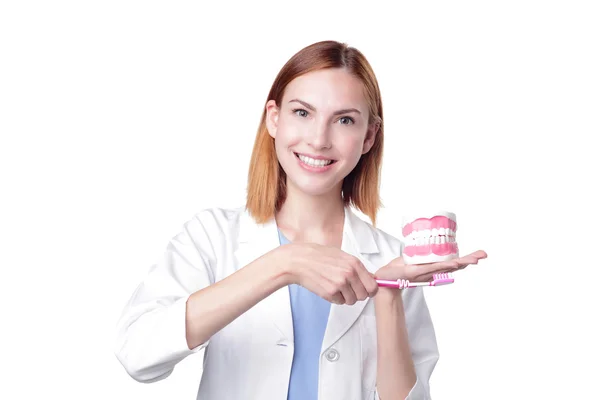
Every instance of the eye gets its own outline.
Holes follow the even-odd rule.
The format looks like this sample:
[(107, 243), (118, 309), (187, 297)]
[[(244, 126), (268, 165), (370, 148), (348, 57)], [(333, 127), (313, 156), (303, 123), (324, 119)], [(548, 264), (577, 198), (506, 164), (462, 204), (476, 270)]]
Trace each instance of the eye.
[(343, 117), (339, 120), (341, 124), (346, 125), (350, 125), (354, 123), (354, 120), (350, 117)]
[(305, 110), (300, 108), (298, 109), (294, 109), (293, 112), (298, 115), (302, 117), (306, 117), (308, 116), (308, 112)]

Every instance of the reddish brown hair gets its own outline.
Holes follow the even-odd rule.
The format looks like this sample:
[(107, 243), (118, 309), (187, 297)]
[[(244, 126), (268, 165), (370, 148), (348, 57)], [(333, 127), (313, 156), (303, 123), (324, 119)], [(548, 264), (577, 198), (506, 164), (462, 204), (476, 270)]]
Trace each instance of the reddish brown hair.
[[(377, 212), (381, 205), (379, 193), (380, 171), (383, 152), (383, 116), (381, 96), (377, 80), (371, 67), (364, 55), (356, 49), (338, 41), (322, 41), (308, 46), (296, 53), (281, 69), (272, 86), (265, 104), (273, 99), (280, 108), (286, 86), (294, 79), (309, 72), (329, 68), (342, 68), (355, 76), (363, 82), (367, 101), (369, 105), (369, 124), (378, 124), (379, 129), (376, 133), (374, 143), (371, 149), (361, 157), (357, 165), (344, 180), (342, 188), (344, 203), (355, 207), (370, 218), (375, 225)], [(286, 174), (278, 162), (273, 138), (269, 135), (266, 124), (266, 108), (263, 108), (263, 115), (257, 132), (249, 169), (246, 207), (257, 223), (263, 223), (271, 219), (280, 208), (286, 197)]]

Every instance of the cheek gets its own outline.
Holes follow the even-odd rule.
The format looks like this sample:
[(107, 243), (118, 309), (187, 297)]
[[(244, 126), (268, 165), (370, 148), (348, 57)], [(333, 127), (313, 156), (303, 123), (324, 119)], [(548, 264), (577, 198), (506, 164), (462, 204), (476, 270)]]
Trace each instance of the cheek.
[(363, 141), (361, 137), (355, 136), (347, 136), (339, 141), (337, 146), (338, 150), (348, 158), (352, 159), (354, 158), (358, 159), (362, 155)]
[(297, 144), (301, 140), (302, 136), (302, 130), (295, 124), (285, 120), (281, 120), (278, 126), (277, 133), (275, 140), (277, 146), (286, 147)]

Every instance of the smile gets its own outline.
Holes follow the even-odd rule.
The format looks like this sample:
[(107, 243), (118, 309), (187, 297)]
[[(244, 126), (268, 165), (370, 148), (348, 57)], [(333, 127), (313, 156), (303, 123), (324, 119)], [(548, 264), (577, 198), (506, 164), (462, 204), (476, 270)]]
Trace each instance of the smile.
[(327, 159), (319, 158), (313, 158), (302, 154), (294, 153), (299, 160), (301, 165), (305, 167), (309, 167), (311, 169), (316, 169), (320, 170), (325, 169), (336, 162), (336, 160)]

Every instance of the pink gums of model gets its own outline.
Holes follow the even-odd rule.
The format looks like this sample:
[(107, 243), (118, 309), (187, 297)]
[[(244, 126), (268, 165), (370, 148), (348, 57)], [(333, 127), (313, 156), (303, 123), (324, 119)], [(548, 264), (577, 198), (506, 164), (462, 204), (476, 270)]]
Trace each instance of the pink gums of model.
[(456, 238), (457, 223), (455, 214), (447, 211), (441, 211), (435, 213), (425, 214), (404, 217), (402, 224), (402, 232), (404, 239), (404, 247), (402, 255), (403, 259), (406, 264), (420, 264), (438, 262), (450, 260), (458, 257), (459, 253)]

